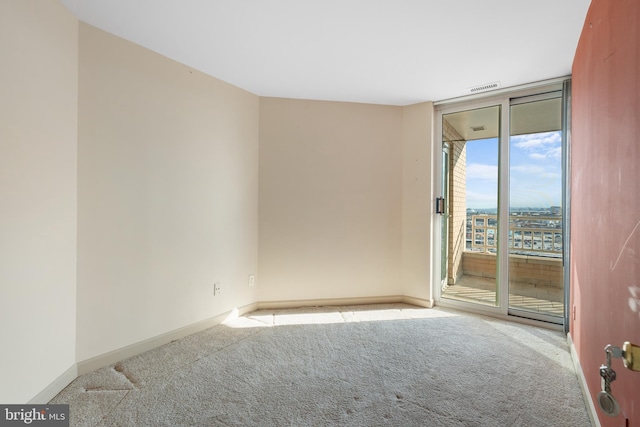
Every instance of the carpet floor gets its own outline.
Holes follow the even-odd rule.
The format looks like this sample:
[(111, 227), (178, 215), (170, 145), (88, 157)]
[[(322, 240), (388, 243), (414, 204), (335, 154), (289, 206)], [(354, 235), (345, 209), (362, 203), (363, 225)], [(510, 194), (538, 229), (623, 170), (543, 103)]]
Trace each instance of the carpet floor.
[(403, 304), (307, 308), (256, 311), (126, 360), (79, 377), (49, 403), (70, 403), (71, 426), (464, 426), (583, 427), (591, 425), (581, 393), (564, 334), (559, 332), (440, 308), (426, 309)]

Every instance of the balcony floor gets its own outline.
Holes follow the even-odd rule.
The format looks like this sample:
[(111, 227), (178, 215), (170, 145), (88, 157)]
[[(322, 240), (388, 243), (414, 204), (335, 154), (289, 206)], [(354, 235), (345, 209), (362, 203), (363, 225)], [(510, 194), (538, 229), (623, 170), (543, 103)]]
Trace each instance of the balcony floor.
[[(538, 285), (520, 282), (511, 282), (510, 287), (509, 302), (510, 308), (518, 309), (560, 317), (563, 317), (564, 307), (564, 294), (562, 289), (555, 287)], [(482, 304), (491, 306), (495, 306), (496, 294), (496, 286), (495, 279), (485, 277), (465, 275), (458, 279), (456, 285), (448, 286), (443, 292), (442, 297), (446, 298)]]

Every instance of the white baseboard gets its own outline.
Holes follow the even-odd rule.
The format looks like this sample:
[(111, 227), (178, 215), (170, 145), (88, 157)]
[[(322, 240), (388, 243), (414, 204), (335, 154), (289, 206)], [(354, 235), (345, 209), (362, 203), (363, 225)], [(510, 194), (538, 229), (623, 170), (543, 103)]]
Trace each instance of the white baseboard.
[(161, 346), (170, 342), (215, 326), (234, 316), (240, 316), (248, 312), (260, 309), (273, 309), (318, 306), (356, 305), (377, 304), (404, 303), (429, 308), (433, 307), (433, 301), (419, 298), (403, 296), (382, 296), (376, 297), (324, 299), (258, 302), (247, 305), (181, 328), (162, 334), (98, 356), (79, 362), (75, 364), (28, 402), (33, 404), (46, 403), (54, 397), (79, 376), (143, 353)]
[(594, 403), (591, 397), (585, 377), (574, 345), (570, 333), (567, 334), (567, 339), (570, 349), (571, 357), (573, 361), (574, 367), (577, 374), (579, 383), (591, 422), (594, 427), (601, 427)]
[(102, 368), (161, 346), (170, 342), (201, 331), (221, 323), (230, 316), (238, 316), (257, 309), (272, 309), (315, 306), (358, 305), (392, 303), (405, 303), (417, 306), (431, 308), (433, 305), (432, 301), (413, 297), (401, 296), (381, 296), (374, 297), (327, 299), (276, 301), (259, 302), (250, 304), (202, 321), (162, 334), (127, 346), (77, 363), (77, 376)]
[(26, 403), (29, 404), (46, 404), (78, 377), (78, 371), (77, 364), (74, 364), (38, 394)]
[(400, 296), (379, 296), (381, 297), (343, 298), (318, 299), (300, 300), (270, 301), (257, 302), (258, 309), (275, 309), (292, 308), (305, 307), (328, 306), (358, 305), (400, 303), (405, 302), (406, 297)]
[(403, 296), (402, 302), (413, 305), (426, 308), (433, 308), (434, 304), (433, 300), (429, 300), (420, 298), (405, 296)]
[(221, 314), (211, 318), (159, 335), (104, 354), (82, 361), (77, 364), (78, 375), (82, 375), (131, 357), (138, 355), (161, 346), (170, 342), (204, 330), (217, 325), (221, 323), (231, 316), (237, 316), (257, 309), (258, 305), (254, 303)]

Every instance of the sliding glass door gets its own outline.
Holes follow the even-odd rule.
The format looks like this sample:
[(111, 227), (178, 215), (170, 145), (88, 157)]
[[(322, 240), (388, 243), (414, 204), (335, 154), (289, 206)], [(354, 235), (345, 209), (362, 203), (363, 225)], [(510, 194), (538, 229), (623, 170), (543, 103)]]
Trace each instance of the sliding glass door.
[(446, 207), (437, 213), (440, 248), (436, 251), (438, 271), (435, 298), (438, 303), (519, 316), (561, 324), (564, 316), (563, 203), (562, 155), (563, 149), (563, 122), (562, 83), (542, 89), (467, 103), (442, 106), (437, 109), (437, 139), (442, 161), (437, 176), (436, 196), (444, 199)]
[(498, 306), (499, 285), (497, 273), (498, 246), (496, 241), (498, 202), (498, 170), (501, 105), (493, 105), (485, 107), (458, 111), (442, 115), (442, 144), (450, 153), (445, 160), (449, 162), (441, 167), (448, 172), (443, 178), (448, 180), (443, 196), (447, 206), (442, 216), (443, 250), (447, 252), (441, 261), (442, 276), (446, 278), (441, 293), (443, 298), (492, 306)]

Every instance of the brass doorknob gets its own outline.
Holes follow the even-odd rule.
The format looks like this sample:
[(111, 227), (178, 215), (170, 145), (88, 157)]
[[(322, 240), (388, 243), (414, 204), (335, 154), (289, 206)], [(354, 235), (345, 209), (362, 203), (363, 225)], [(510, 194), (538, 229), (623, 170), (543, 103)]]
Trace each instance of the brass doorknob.
[(622, 349), (622, 353), (624, 366), (629, 369), (635, 371), (640, 371), (640, 346), (635, 345), (629, 342), (624, 342)]

